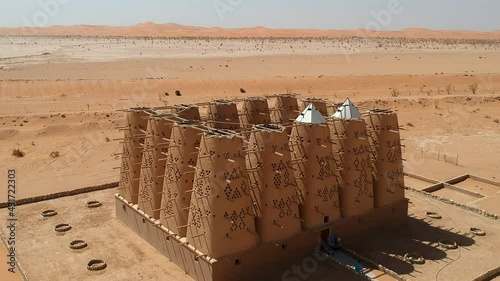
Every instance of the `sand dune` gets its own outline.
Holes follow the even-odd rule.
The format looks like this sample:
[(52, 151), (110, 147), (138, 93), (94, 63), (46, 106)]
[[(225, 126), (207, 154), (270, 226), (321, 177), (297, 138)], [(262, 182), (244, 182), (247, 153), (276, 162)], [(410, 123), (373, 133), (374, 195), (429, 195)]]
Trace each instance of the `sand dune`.
[(221, 28), (213, 27), (209, 28), (193, 26), (187, 26), (169, 23), (165, 24), (158, 24), (149, 22), (130, 26), (119, 27), (103, 26), (80, 25), (72, 26), (52, 26), (44, 28), (0, 28), (0, 35), (51, 35), (74, 36), (122, 36), (155, 37), (223, 37), (229, 38), (246, 37), (328, 37), (334, 38), (359, 36), (364, 37), (419, 38), (460, 39), (500, 39), (500, 32), (478, 32), (462, 30), (433, 30), (417, 28), (411, 28), (399, 31), (374, 31), (362, 29), (348, 30), (327, 30), (305, 29), (274, 29), (263, 27), (239, 28)]

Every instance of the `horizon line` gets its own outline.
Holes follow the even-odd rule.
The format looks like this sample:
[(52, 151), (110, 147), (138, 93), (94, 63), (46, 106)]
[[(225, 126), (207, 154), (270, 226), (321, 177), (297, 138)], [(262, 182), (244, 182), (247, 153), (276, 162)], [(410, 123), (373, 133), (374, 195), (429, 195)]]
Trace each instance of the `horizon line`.
[(362, 30), (372, 32), (398, 32), (415, 29), (417, 30), (451, 32), (457, 32), (490, 33), (496, 33), (500, 32), (500, 29), (493, 30), (489, 31), (481, 31), (465, 29), (434, 29), (419, 27), (407, 27), (402, 29), (386, 30), (376, 30), (363, 28), (343, 29), (333, 29), (311, 28), (304, 28), (276, 27), (259, 26), (229, 27), (211, 26), (191, 25), (187, 25), (170, 22), (162, 23), (149, 21), (128, 25), (108, 25), (86, 24), (63, 25), (59, 24), (46, 26), (28, 26), (6, 27), (0, 26), (1, 29), (17, 29), (21, 28), (38, 29), (45, 29), (57, 27), (101, 27), (118, 28), (131, 27), (148, 24), (160, 25), (175, 25), (183, 27), (191, 27), (209, 29), (215, 29), (213, 28), (229, 30), (234, 29), (251, 29), (262, 28), (270, 30), (298, 30), (321, 31), (351, 31)]

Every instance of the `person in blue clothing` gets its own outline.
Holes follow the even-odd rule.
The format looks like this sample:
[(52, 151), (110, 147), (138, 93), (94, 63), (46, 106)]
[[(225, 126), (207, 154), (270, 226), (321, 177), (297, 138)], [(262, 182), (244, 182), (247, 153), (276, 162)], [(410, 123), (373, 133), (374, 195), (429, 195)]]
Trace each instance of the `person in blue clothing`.
[(328, 238), (328, 242), (329, 252), (331, 252), (333, 253), (334, 249), (335, 251), (336, 246), (336, 244), (335, 246), (337, 240), (335, 236), (333, 235), (329, 235)]
[(362, 266), (360, 261), (358, 260), (356, 264), (355, 265), (355, 270), (357, 273), (361, 273), (362, 269)]

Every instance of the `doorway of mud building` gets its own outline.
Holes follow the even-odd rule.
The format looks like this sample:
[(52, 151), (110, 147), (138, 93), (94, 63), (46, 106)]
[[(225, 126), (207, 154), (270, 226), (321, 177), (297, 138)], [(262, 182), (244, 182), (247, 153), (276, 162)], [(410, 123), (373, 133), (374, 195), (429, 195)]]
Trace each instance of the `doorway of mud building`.
[(328, 246), (328, 238), (330, 234), (330, 229), (328, 228), (321, 231), (321, 247), (323, 250), (327, 250)]

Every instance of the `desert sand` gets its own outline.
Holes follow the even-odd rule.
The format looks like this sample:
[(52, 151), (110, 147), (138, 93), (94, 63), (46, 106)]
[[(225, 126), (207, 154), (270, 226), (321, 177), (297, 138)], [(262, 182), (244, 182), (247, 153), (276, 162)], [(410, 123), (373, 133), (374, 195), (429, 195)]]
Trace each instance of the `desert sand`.
[(373, 31), (364, 29), (348, 30), (324, 30), (302, 29), (273, 29), (260, 26), (245, 28), (239, 28), (235, 29), (227, 28), (187, 26), (169, 23), (165, 24), (157, 24), (152, 22), (148, 22), (132, 26), (116, 27), (88, 25), (68, 26), (53, 26), (46, 28), (0, 28), (0, 34), (13, 35), (62, 35), (95, 36), (158, 37), (188, 37), (231, 38), (244, 37), (257, 38), (280, 37), (296, 38), (301, 37), (350, 37), (357, 36), (364, 37), (368, 36), (373, 37), (427, 38), (448, 39), (500, 39), (500, 31), (492, 32), (477, 32), (462, 30), (457, 30), (441, 31), (418, 28), (410, 28), (400, 31)]
[[(119, 166), (118, 157), (112, 154), (120, 152), (120, 144), (113, 140), (121, 137), (116, 127), (121, 125), (124, 116), (118, 110), (131, 107), (200, 102), (213, 99), (252, 96), (291, 92), (330, 99), (333, 105), (349, 97), (361, 108), (390, 108), (398, 111), (400, 122), (404, 127), (406, 170), (421, 173), (442, 181), (460, 174), (473, 173), (493, 179), (497, 176), (500, 161), (494, 155), (499, 152), (500, 58), (499, 45), (485, 40), (475, 44), (421, 43), (416, 50), (393, 41), (405, 39), (385, 39), (384, 48), (374, 48), (376, 39), (352, 39), (347, 43), (339, 39), (287, 39), (285, 44), (266, 39), (185, 39), (78, 38), (74, 37), (4, 36), (0, 38), (0, 49), (4, 50), (0, 62), (0, 152), (8, 159), (0, 165), (3, 174), (9, 166), (17, 168), (19, 177), (18, 199), (117, 180), (119, 174), (111, 168)], [(438, 153), (458, 158), (458, 166), (438, 160)], [(11, 155), (14, 148), (26, 153), (26, 157), (18, 158)], [(479, 90), (473, 95), (469, 87), (476, 84)], [(5, 190), (0, 190), (0, 198), (6, 198)], [(59, 157), (50, 157), (52, 152), (59, 153)], [(183, 96), (174, 95), (177, 89)], [(350, 48), (356, 51), (342, 53)]]
[[(19, 237), (18, 257), (22, 260), (26, 272), (29, 277), (39, 281), (61, 280), (59, 276), (71, 276), (71, 280), (164, 280), (187, 281), (193, 280), (167, 258), (138, 236), (118, 220), (115, 216), (114, 190), (106, 190), (27, 205), (19, 206), (19, 219), (25, 222), (18, 231)], [(325, 263), (311, 276), (312, 280), (328, 280), (332, 275), (345, 280), (353, 280), (351, 275), (335, 267), (329, 266)], [(102, 259), (109, 265), (105, 271), (97, 272), (90, 272), (85, 269), (87, 262), (92, 259)], [(77, 239), (86, 241), (88, 245), (84, 250), (72, 250), (69, 246), (70, 242)], [(66, 233), (60, 234), (54, 231), (54, 226), (60, 223), (69, 223), (73, 228)], [(58, 215), (50, 218), (43, 218), (37, 214), (47, 209), (58, 209)], [(90, 200), (99, 200), (103, 205), (99, 209), (88, 209), (85, 204)], [(268, 280), (280, 280), (281, 272), (271, 273)], [(44, 260), (49, 263), (53, 270), (47, 270), (47, 264), (39, 261), (39, 256), (44, 256)], [(2, 212), (0, 219), (5, 219)], [(37, 225), (36, 229), (30, 225)]]
[[(500, 33), (478, 33), (462, 31), (434, 31), (414, 29), (399, 32), (375, 33), (365, 38), (349, 38), (360, 31), (335, 31), (273, 30), (262, 28), (234, 30), (193, 28), (189, 31), (183, 26), (146, 24), (127, 28), (93, 27), (54, 27), (38, 30), (0, 29), (0, 147), (4, 161), (0, 163), (0, 176), (5, 179), (7, 169), (17, 169), (17, 198), (24, 198), (117, 181), (118, 173), (120, 145), (118, 139), (123, 136), (116, 128), (123, 124), (124, 116), (120, 110), (132, 107), (201, 102), (214, 99), (266, 95), (289, 92), (329, 99), (333, 104), (342, 102), (348, 97), (363, 110), (370, 108), (389, 108), (397, 111), (403, 130), (405, 170), (441, 181), (463, 174), (473, 174), (500, 182), (500, 41)], [(493, 206), (498, 203), (499, 190), (488, 190), (489, 200), (483, 204)], [(7, 201), (6, 189), (1, 189), (0, 202)], [(12, 154), (14, 148), (24, 152), (24, 157), (17, 157)], [(166, 38), (176, 36), (205, 37), (201, 38)], [(448, 161), (442, 161), (442, 155), (447, 155)], [(417, 38), (447, 38), (445, 40)], [(157, 38), (141, 38), (136, 36), (149, 36)], [(490, 242), (498, 247), (500, 241)], [(182, 96), (174, 95), (177, 89)]]
[[(18, 206), (19, 220), (25, 222), (19, 227), (18, 255), (29, 278), (36, 276), (36, 280), (57, 280), (61, 274), (72, 276), (72, 280), (150, 280), (165, 279), (179, 281), (188, 281), (192, 279), (171, 262), (119, 221), (115, 217), (114, 189), (95, 192), (26, 205)], [(437, 280), (466, 280), (470, 280), (498, 265), (495, 249), (499, 242), (498, 233), (500, 225), (487, 218), (474, 214), (468, 213), (449, 205), (429, 199), (417, 194), (409, 193), (410, 203), (408, 224), (374, 234), (361, 235), (354, 249), (364, 255), (383, 264), (409, 280)], [(328, 263), (320, 263), (318, 269), (309, 276), (309, 280), (360, 280)], [(426, 260), (425, 265), (412, 265), (403, 261), (403, 254), (414, 251), (423, 252)], [(90, 259), (102, 259), (109, 265), (105, 271), (97, 272), (89, 272), (84, 268)], [(440, 239), (449, 239), (456, 242), (461, 248), (453, 250), (442, 249), (436, 245)], [(72, 250), (69, 246), (70, 242), (79, 239), (86, 241), (89, 247), (81, 250)], [(72, 229), (63, 234), (59, 234), (52, 229), (59, 223), (71, 224)], [(38, 214), (47, 209), (55, 209), (59, 212), (56, 217), (43, 218)], [(469, 233), (470, 226), (486, 230), (486, 236), (474, 236)], [(88, 200), (98, 200), (104, 205), (96, 209), (89, 209), (85, 205)], [(281, 280), (282, 272), (274, 272), (262, 280), (268, 281)], [(437, 212), (444, 217), (437, 221), (424, 216), (427, 211)], [(395, 280), (382, 273), (376, 273), (377, 280)], [(41, 255), (53, 270), (47, 270), (47, 263), (39, 263)], [(5, 214), (1, 213), (0, 219), (5, 219)]]
[(9, 261), (10, 263), (10, 258), (6, 256), (9, 254), (6, 248), (3, 244), (0, 248), (0, 254), (1, 258), (0, 261), (1, 267), (0, 265), (0, 270), (6, 277), (5, 281), (19, 281), (23, 280), (19, 272), (14, 272), (16, 273), (7, 272), (10, 267), (8, 263)]

